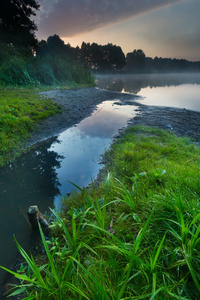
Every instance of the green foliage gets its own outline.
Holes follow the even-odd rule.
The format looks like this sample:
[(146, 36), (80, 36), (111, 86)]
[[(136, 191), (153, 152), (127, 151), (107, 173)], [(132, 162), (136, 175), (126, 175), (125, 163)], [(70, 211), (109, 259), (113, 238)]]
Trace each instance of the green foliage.
[(33, 56), (31, 52), (24, 48), (16, 48), (12, 46), (7, 45), (3, 43), (0, 43), (0, 86), (7, 86), (9, 85), (14, 86), (30, 86), (52, 85), (63, 84), (67, 85), (72, 82), (78, 84), (87, 84), (94, 85), (94, 79), (92, 76), (90, 71), (86, 65), (82, 65), (78, 64), (75, 60), (70, 59), (70, 57), (63, 57), (59, 52), (58, 54), (52, 53), (42, 56)]
[(200, 237), (200, 211), (199, 207), (200, 197), (199, 181), (200, 149), (192, 144), (188, 139), (178, 138), (164, 131), (143, 127), (136, 127), (128, 130), (124, 136), (113, 145), (106, 155), (110, 175), (97, 187), (93, 185), (86, 190), (78, 187), (80, 193), (75, 193), (63, 200), (63, 208), (60, 214), (53, 212), (55, 219), (52, 226), (53, 237), (46, 240), (41, 230), (42, 241), (46, 253), (45, 257), (37, 257), (37, 266), (33, 257), (27, 256), (22, 248), (17, 244), (19, 250), (29, 266), (27, 271), (23, 267), (15, 275), (21, 282), (15, 289), (14, 293), (26, 292), (27, 299), (45, 299), (107, 299), (111, 300), (122, 299), (195, 299), (199, 299), (200, 281)]
[(8, 162), (18, 154), (26, 138), (35, 127), (38, 122), (43, 119), (60, 111), (59, 107), (53, 103), (52, 99), (45, 99), (40, 97), (37, 93), (27, 89), (0, 89), (0, 112), (1, 110), (0, 119), (0, 166)]

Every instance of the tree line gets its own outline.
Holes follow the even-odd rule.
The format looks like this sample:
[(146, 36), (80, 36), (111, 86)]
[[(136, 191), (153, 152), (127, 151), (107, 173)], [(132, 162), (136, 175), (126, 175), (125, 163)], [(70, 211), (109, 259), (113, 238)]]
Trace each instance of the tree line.
[(193, 62), (182, 59), (161, 58), (155, 57), (156, 58), (147, 57), (141, 48), (125, 55), (120, 47), (109, 43), (106, 45), (100, 45), (96, 43), (82, 43), (81, 47), (74, 48), (69, 44), (65, 44), (63, 40), (57, 35), (49, 36), (47, 40), (38, 41), (35, 35), (37, 27), (31, 18), (36, 15), (40, 5), (34, 0), (1, 0), (0, 5), (0, 84), (31, 84), (35, 83), (48, 84), (54, 84), (61, 81), (65, 82), (73, 81), (79, 83), (85, 82), (92, 83), (92, 77), (89, 71), (98, 72), (119, 72), (134, 73), (179, 72), (191, 72), (200, 71), (200, 62)]
[(43, 56), (51, 54), (56, 55), (62, 56), (63, 58), (67, 58), (74, 59), (80, 63), (84, 64), (85, 63), (94, 71), (118, 71), (130, 73), (144, 73), (167, 72), (183, 72), (187, 71), (189, 72), (200, 71), (200, 62), (193, 62), (183, 59), (160, 58), (156, 57), (155, 58), (147, 57), (144, 52), (140, 49), (136, 50), (125, 55), (122, 50), (120, 46), (117, 46), (110, 43), (106, 45), (100, 45), (96, 43), (91, 43), (93, 44), (83, 42), (81, 47), (72, 48), (70, 44), (65, 45), (58, 35), (48, 37), (47, 41), (43, 41), (39, 42), (36, 48), (36, 54), (39, 56)]

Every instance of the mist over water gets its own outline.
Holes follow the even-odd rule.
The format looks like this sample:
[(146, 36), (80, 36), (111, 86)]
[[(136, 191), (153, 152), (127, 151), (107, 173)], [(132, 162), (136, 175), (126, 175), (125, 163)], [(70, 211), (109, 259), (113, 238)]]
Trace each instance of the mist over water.
[(178, 86), (184, 84), (195, 84), (200, 85), (200, 73), (173, 73), (171, 74), (123, 74), (97, 75), (96, 78), (97, 86), (100, 88), (114, 91), (132, 93), (137, 94), (143, 89), (149, 87), (161, 87)]
[(144, 98), (138, 101), (142, 104), (149, 105), (168, 106), (173, 107), (184, 108), (196, 111), (200, 111), (200, 73), (189, 73), (181, 74), (136, 74), (102, 75), (97, 75), (97, 83), (98, 87), (103, 89), (121, 92), (136, 94)]

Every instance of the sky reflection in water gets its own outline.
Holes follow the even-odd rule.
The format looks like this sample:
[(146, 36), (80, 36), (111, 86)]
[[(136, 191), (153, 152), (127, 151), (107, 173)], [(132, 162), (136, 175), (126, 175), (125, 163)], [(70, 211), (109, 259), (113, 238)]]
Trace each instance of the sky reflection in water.
[[(128, 119), (134, 116), (136, 107), (128, 105), (122, 108), (113, 101), (106, 101), (101, 104), (98, 107), (91, 116), (85, 119), (79, 124), (71, 128), (60, 134), (58, 138), (60, 142), (56, 142), (51, 146), (49, 150), (54, 151), (59, 155), (64, 156), (61, 163), (61, 167), (56, 169), (58, 179), (61, 185), (60, 188), (60, 194), (64, 195), (72, 190), (73, 187), (67, 180), (71, 181), (82, 187), (88, 185), (96, 176), (101, 166), (99, 164), (101, 156), (109, 146), (113, 135), (116, 134), (119, 129), (126, 125)], [(54, 201), (56, 207), (60, 203), (60, 198), (58, 195)]]
[(183, 84), (185, 85), (175, 86), (171, 86), (170, 88), (162, 87), (156, 87), (158, 88), (153, 87), (151, 88), (149, 87), (141, 90), (138, 94), (139, 95), (144, 97), (142, 100), (136, 101), (142, 104), (148, 105), (161, 106), (175, 107), (188, 109), (200, 112), (200, 85), (192, 84)]
[(134, 74), (112, 75), (99, 75), (97, 78), (97, 84), (100, 88), (110, 90), (121, 92), (131, 93), (136, 94), (144, 98), (136, 101), (142, 104), (157, 106), (166, 106), (173, 107), (184, 108), (200, 112), (200, 73), (186, 73), (184, 74)]

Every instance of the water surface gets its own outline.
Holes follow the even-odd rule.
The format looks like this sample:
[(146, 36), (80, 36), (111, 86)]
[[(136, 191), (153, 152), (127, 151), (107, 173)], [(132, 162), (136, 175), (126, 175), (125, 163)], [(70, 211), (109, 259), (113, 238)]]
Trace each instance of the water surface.
[[(56, 169), (56, 174), (60, 184), (60, 194), (64, 195), (72, 190), (72, 185), (65, 180), (67, 179), (82, 187), (88, 185), (96, 176), (101, 166), (99, 164), (101, 155), (108, 149), (112, 138), (120, 128), (126, 126), (127, 120), (135, 115), (136, 106), (127, 105), (123, 107), (117, 105), (117, 100), (115, 101), (106, 101), (100, 104), (90, 117), (86, 118), (76, 126), (73, 127), (60, 134), (57, 141), (53, 143), (49, 150), (50, 151), (55, 151), (58, 155), (62, 157), (61, 167)], [(58, 205), (60, 200), (59, 196), (55, 198), (55, 204)]]
[(187, 73), (185, 74), (136, 74), (102, 75), (97, 75), (97, 83), (99, 87), (103, 89), (112, 90), (120, 92), (124, 92), (136, 94), (143, 97), (143, 99), (137, 102), (147, 105), (164, 106), (173, 107), (184, 108), (200, 112), (200, 73)]

